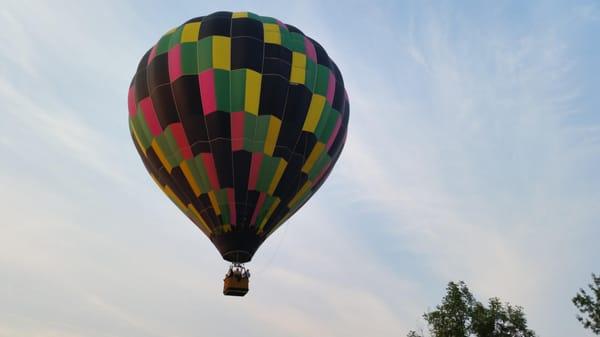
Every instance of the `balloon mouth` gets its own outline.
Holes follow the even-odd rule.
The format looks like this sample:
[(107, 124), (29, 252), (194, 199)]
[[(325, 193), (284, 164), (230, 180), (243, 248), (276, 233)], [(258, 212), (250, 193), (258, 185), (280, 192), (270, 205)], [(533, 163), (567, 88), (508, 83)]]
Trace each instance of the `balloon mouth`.
[(211, 238), (212, 241), (221, 254), (224, 260), (234, 263), (243, 263), (250, 262), (254, 254), (263, 241), (263, 238), (257, 235), (254, 229), (245, 228), (247, 229), (240, 229), (218, 235)]
[(234, 263), (243, 263), (250, 262), (251, 258), (252, 258), (253, 254), (247, 251), (241, 250), (238, 250), (234, 251), (229, 251), (225, 253), (222, 253), (222, 257), (227, 261)]

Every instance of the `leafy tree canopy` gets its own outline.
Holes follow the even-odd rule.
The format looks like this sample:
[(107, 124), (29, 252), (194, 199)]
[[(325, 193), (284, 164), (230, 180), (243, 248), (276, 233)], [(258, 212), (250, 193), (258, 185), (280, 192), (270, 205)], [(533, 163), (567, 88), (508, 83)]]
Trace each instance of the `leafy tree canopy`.
[(580, 289), (576, 296), (572, 300), (572, 301), (581, 314), (576, 316), (579, 321), (583, 324), (584, 328), (589, 329), (595, 334), (600, 335), (600, 276), (592, 275), (592, 283), (588, 285), (590, 290), (589, 294), (585, 289)]
[[(521, 307), (503, 303), (497, 298), (489, 299), (487, 306), (476, 300), (465, 283), (461, 282), (450, 282), (447, 287), (447, 292), (443, 299), (441, 304), (437, 305), (435, 310), (425, 313), (423, 317), (428, 325), (429, 335), (433, 337), (535, 337), (535, 333), (527, 327), (527, 321)], [(414, 331), (410, 331), (406, 337), (426, 337)]]

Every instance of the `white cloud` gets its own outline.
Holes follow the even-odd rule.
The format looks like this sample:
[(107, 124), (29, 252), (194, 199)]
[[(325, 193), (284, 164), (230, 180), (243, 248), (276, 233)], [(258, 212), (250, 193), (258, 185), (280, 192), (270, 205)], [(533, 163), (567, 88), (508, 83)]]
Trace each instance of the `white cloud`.
[[(11, 133), (14, 136), (3, 141), (9, 151), (14, 151), (16, 155), (33, 156), (38, 151), (44, 151), (39, 142), (52, 146), (57, 153), (65, 155), (104, 175), (125, 184), (127, 181), (115, 163), (114, 158), (117, 147), (115, 143), (82, 120), (77, 114), (64, 105), (56, 105), (50, 102), (42, 102), (26, 93), (18, 91), (8, 82), (0, 77), (0, 96), (2, 107), (5, 112), (4, 118), (6, 123), (5, 127), (19, 127), (18, 133), (13, 129)], [(30, 139), (21, 139), (21, 137), (37, 137), (38, 143), (31, 147), (28, 154), (21, 151), (25, 142), (30, 142)]]
[[(557, 327), (550, 327), (545, 316), (562, 317), (570, 304), (563, 298), (540, 298), (568, 280), (560, 278), (569, 260), (582, 258), (576, 243), (595, 231), (587, 225), (598, 213), (591, 204), (599, 195), (571, 187), (578, 180), (581, 161), (594, 161), (588, 154), (600, 152), (596, 142), (571, 146), (573, 140), (582, 137), (591, 140), (598, 138), (595, 127), (582, 134), (565, 123), (566, 117), (577, 113), (578, 87), (570, 77), (573, 59), (563, 41), (553, 33), (554, 27), (520, 36), (507, 31), (497, 32), (484, 28), (480, 31), (470, 33), (465, 26), (453, 26), (452, 13), (428, 16), (413, 29), (420, 34), (408, 37), (409, 45), (405, 52), (416, 65), (426, 66), (419, 74), (422, 78), (403, 78), (400, 73), (387, 75), (399, 82), (362, 79), (360, 83), (352, 83), (353, 123), (342, 169), (352, 195), (359, 195), (392, 221), (386, 229), (401, 240), (398, 244), (426, 257), (425, 261), (441, 281), (463, 279), (482, 297), (498, 296), (517, 304), (525, 305), (532, 318), (532, 326), (550, 336)], [(406, 100), (401, 93), (414, 81), (425, 89), (417, 96)], [(402, 61), (394, 45), (387, 53)], [(590, 269), (594, 259), (584, 262)], [(571, 234), (576, 227), (579, 234)]]

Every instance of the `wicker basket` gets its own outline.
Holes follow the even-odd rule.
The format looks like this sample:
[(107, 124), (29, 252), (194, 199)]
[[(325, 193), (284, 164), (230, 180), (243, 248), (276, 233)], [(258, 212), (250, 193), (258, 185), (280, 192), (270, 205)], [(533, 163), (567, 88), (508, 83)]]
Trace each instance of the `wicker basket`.
[(231, 296), (244, 296), (248, 292), (249, 278), (234, 274), (229, 276), (224, 279), (224, 285), (223, 294)]

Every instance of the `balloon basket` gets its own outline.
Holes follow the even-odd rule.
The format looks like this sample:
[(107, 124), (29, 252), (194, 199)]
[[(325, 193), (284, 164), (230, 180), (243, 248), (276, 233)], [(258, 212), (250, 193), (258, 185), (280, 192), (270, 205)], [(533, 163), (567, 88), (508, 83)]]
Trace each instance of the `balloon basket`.
[(248, 270), (244, 266), (240, 264), (235, 264), (230, 266), (229, 270), (225, 277), (224, 282), (223, 294), (229, 296), (244, 296), (248, 292), (249, 286), (249, 280), (250, 274)]

